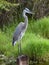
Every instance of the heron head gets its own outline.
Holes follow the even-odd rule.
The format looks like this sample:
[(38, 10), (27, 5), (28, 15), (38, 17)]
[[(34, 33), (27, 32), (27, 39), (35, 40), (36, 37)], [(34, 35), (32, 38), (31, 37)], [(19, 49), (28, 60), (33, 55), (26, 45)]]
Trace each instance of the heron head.
[(24, 11), (25, 13), (32, 14), (32, 12), (27, 8), (25, 8)]

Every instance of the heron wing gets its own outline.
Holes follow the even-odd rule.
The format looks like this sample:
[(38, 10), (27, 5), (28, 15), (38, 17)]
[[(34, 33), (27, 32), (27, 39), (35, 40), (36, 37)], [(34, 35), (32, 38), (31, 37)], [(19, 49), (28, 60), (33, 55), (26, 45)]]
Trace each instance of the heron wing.
[(18, 41), (18, 39), (22, 31), (23, 32), (25, 30), (25, 26), (23, 22), (21, 22), (21, 24), (20, 22), (18, 26), (17, 26), (13, 36), (14, 40), (14, 41)]

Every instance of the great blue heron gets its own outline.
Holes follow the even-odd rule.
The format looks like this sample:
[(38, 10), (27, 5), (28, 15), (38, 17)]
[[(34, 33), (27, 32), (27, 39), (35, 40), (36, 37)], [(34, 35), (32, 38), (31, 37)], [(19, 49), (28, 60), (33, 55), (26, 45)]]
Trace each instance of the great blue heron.
[[(17, 26), (15, 31), (14, 32), (12, 44), (14, 46), (17, 42), (21, 40), (24, 35), (25, 32), (28, 26), (28, 16), (27, 18), (26, 13), (31, 14), (33, 13), (27, 8), (26, 7), (23, 11), (24, 23), (22, 22), (20, 22), (18, 26)], [(21, 49), (21, 42), (19, 45), (19, 53)]]

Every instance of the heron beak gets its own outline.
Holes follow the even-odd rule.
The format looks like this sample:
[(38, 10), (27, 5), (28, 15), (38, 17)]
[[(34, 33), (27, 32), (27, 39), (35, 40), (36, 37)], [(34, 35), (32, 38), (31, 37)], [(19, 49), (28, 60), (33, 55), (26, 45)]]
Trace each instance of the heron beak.
[(35, 15), (35, 13), (34, 12), (30, 12), (31, 15)]

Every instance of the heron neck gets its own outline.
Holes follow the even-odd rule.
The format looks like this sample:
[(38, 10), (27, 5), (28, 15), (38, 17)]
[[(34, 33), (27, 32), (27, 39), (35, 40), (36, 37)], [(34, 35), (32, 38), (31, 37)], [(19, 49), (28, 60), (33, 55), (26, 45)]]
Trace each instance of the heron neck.
[(27, 24), (28, 26), (28, 18), (27, 15), (24, 19), (26, 20), (24, 21), (26, 26)]
[(28, 16), (27, 18), (26, 13), (23, 13), (23, 16), (25, 20), (24, 21), (26, 28), (28, 25)]

